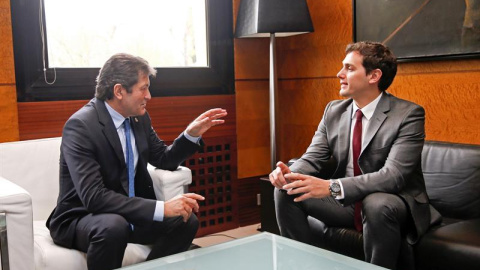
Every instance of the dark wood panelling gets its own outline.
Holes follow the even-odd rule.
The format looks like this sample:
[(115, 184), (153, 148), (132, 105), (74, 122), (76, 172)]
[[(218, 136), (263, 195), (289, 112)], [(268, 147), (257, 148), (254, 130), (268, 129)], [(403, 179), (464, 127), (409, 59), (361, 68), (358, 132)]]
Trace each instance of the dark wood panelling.
[(85, 100), (77, 100), (75, 101), (63, 101), (41, 102), (32, 102), (18, 103), (18, 110), (19, 126), (20, 140), (25, 140), (45, 138), (56, 137), (61, 136), (63, 126), (68, 118), (77, 110), (88, 102)]
[(185, 161), (184, 166), (189, 167), (192, 171), (192, 183), (189, 187), (189, 191), (205, 196), (205, 200), (200, 202), (200, 210), (197, 215), (200, 223), (200, 227), (196, 237), (198, 237), (217, 232), (236, 228), (239, 226), (238, 205), (239, 192), (238, 191), (236, 147), (236, 138), (232, 136), (224, 137), (212, 137), (201, 150)]
[(257, 195), (260, 194), (260, 180), (261, 176), (257, 176), (259, 177), (255, 177), (240, 179), (237, 181), (237, 185), (239, 214), (239, 226), (245, 226), (254, 224), (260, 222), (260, 214), (261, 206), (257, 205)]
[(173, 140), (184, 130), (191, 121), (205, 111), (212, 108), (225, 108), (229, 114), (224, 118), (226, 122), (222, 125), (214, 127), (205, 133), (203, 137), (207, 140), (212, 137), (236, 136), (235, 95), (214, 95), (211, 96), (168, 97), (154, 98), (150, 101), (147, 108), (152, 120), (152, 124), (161, 138), (165, 140)]
[[(229, 114), (225, 119), (224, 125), (214, 127), (204, 135), (205, 138), (223, 136), (236, 136), (235, 95), (217, 95), (211, 96), (171, 97), (153, 98), (148, 104), (147, 109), (152, 119), (152, 124), (155, 129), (161, 138), (166, 141), (172, 141), (181, 133), (192, 120), (203, 112), (211, 108), (220, 107), (227, 109)], [(18, 103), (19, 121), (20, 140), (24, 140), (44, 138), (61, 136), (63, 126), (69, 117), (76, 111), (88, 102), (87, 100), (77, 100), (75, 101), (26, 102)]]

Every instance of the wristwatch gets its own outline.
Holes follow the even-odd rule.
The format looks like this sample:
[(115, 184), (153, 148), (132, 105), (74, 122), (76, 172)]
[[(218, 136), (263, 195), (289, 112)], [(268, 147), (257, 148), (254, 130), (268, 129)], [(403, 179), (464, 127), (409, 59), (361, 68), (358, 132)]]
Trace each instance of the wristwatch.
[(341, 188), (339, 183), (338, 180), (332, 180), (330, 181), (329, 190), (330, 192), (332, 197), (336, 198), (337, 196), (341, 195)]

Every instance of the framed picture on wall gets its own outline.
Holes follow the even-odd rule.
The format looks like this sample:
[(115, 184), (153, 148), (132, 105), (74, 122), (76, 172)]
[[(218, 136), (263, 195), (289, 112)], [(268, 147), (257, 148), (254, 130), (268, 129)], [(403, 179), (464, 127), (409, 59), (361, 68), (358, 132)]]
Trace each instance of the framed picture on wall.
[(353, 0), (353, 41), (375, 41), (382, 42), (393, 50), (399, 60), (421, 60), (480, 57), (480, 0), (403, 0), (399, 1), (389, 0)]

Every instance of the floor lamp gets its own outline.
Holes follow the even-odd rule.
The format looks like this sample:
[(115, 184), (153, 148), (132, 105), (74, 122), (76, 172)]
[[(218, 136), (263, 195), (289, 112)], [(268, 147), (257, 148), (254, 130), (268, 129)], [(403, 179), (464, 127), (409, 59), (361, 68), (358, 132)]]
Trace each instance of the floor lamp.
[(276, 148), (276, 120), (275, 116), (276, 110), (277, 82), (275, 42), (276, 37), (283, 37), (307, 33), (314, 31), (306, 0), (242, 0), (240, 3), (236, 24), (235, 38), (249, 38), (270, 37), (270, 63), (269, 86), (269, 103), (270, 125), (270, 154), (271, 170), (275, 169), (277, 160)]

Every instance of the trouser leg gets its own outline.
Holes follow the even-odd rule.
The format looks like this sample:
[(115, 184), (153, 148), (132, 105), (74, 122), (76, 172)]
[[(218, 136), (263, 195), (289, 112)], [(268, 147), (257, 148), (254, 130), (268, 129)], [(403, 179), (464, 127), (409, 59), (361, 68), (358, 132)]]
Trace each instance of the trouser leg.
[(402, 232), (405, 226), (407, 218), (407, 207), (405, 203), (399, 196), (385, 193), (374, 193), (367, 196), (363, 201), (362, 217), (363, 223), (363, 228), (364, 248), (366, 261), (390, 269), (395, 269), (401, 245), (402, 237)]
[(119, 268), (121, 267), (124, 254), (128, 241), (129, 235), (131, 231), (129, 224), (124, 218), (119, 215), (113, 214), (100, 214), (94, 215), (90, 214), (80, 219), (77, 224), (74, 244), (74, 248), (87, 253), (87, 264), (89, 270), (105, 270)]
[(305, 243), (312, 244), (313, 240), (307, 217), (311, 216), (323, 222), (328, 226), (339, 227), (353, 227), (353, 207), (349, 206), (345, 207), (332, 197), (327, 197), (320, 199), (309, 199), (302, 202), (294, 202), (293, 199), (297, 196), (288, 195), (284, 190), (275, 189), (274, 194), (276, 215), (281, 235)]
[(185, 223), (181, 217), (170, 218), (166, 218), (161, 222), (155, 222), (150, 226), (139, 228), (136, 227), (131, 241), (135, 243), (146, 244), (153, 244), (152, 250), (146, 260), (150, 260), (174, 254), (188, 250), (197, 232), (199, 224), (197, 217), (193, 213)]

